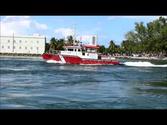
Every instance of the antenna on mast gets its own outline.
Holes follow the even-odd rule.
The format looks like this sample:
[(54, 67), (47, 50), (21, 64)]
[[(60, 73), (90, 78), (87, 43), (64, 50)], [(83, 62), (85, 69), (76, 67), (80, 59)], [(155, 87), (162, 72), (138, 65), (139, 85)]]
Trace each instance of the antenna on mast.
[(74, 23), (74, 30), (73, 39), (73, 43), (75, 46), (75, 42), (76, 38), (74, 37), (76, 37), (76, 33), (74, 32), (76, 32), (75, 25)]

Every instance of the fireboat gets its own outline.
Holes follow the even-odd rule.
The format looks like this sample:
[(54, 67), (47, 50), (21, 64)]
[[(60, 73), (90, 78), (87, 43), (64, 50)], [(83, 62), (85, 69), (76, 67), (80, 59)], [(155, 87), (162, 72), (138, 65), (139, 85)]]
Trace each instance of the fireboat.
[(121, 63), (118, 61), (113, 57), (109, 55), (103, 55), (97, 52), (97, 51), (100, 47), (99, 45), (95, 44), (95, 42), (92, 43), (94, 44), (80, 44), (69, 46), (64, 46), (64, 50), (51, 52), (42, 54), (42, 58), (47, 61), (54, 61), (54, 63), (61, 64), (70, 64), (87, 65), (117, 65)]

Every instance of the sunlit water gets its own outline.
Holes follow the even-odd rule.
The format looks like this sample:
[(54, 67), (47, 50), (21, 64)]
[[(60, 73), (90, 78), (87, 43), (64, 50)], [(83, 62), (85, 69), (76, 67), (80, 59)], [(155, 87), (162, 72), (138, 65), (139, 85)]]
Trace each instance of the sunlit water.
[(66, 65), (61, 65), (49, 63), (39, 59), (26, 59), (10, 58), (0, 57), (0, 109), (57, 109), (167, 109), (167, 67), (134, 67), (122, 65), (114, 66), (100, 66)]

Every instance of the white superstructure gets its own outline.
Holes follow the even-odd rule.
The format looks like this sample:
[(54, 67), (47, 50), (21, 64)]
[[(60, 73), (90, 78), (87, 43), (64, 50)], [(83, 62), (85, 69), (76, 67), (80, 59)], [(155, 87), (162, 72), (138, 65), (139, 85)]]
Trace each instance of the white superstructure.
[(0, 36), (0, 53), (10, 53), (27, 54), (43, 54), (45, 50), (45, 46), (46, 38), (43, 36), (16, 36), (12, 35), (14, 36)]
[(97, 50), (95, 50), (99, 47), (95, 46), (89, 46), (91, 45), (86, 46), (82, 45), (84, 46), (67, 46), (63, 47), (66, 49), (64, 51), (60, 51), (60, 54), (63, 55), (73, 56), (77, 56), (84, 59), (98, 59), (98, 57)]

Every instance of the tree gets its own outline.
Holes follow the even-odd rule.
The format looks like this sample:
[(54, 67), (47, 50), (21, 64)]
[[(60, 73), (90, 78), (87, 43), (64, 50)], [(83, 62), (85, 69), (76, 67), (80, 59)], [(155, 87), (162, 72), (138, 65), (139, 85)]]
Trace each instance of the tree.
[(50, 41), (50, 50), (55, 50), (57, 45), (56, 40), (53, 36)]
[(57, 45), (56, 49), (59, 50), (63, 50), (64, 48), (63, 47), (65, 42), (64, 39), (60, 39), (57, 41)]
[(100, 48), (98, 50), (98, 52), (103, 54), (106, 53), (106, 49), (104, 45), (100, 46)]
[(137, 42), (138, 40), (137, 41), (137, 36), (135, 32), (131, 31), (130, 31), (126, 33), (125, 37), (127, 40)]
[(113, 40), (112, 41), (111, 39), (110, 44), (108, 48), (108, 53), (112, 54), (116, 52), (116, 46)]
[(63, 50), (64, 43), (64, 39), (58, 39), (60, 40), (53, 38), (55, 37), (51, 38), (50, 43), (50, 50)]
[(134, 31), (132, 31), (128, 32), (125, 36), (126, 40), (122, 42), (122, 48), (123, 46), (125, 50), (130, 53), (155, 53), (159, 55), (159, 54), (164, 53), (162, 54), (167, 54), (167, 18), (161, 17), (160, 18), (148, 23), (147, 23), (146, 27), (143, 23), (144, 22), (136, 23), (135, 22), (135, 26)]
[(134, 52), (137, 51), (135, 47), (134, 49), (135, 43), (135, 42), (129, 40), (125, 40), (121, 43), (121, 47), (122, 47), (124, 52), (129, 55), (130, 55)]
[(49, 52), (50, 44), (48, 43), (46, 43), (45, 48), (45, 52)]
[(69, 45), (69, 46), (74, 44), (74, 40), (72, 36), (68, 36), (67, 39), (67, 43), (65, 44)]
[(117, 53), (121, 53), (122, 51), (121, 52), (121, 47), (118, 45), (115, 46), (116, 50), (115, 52)]

